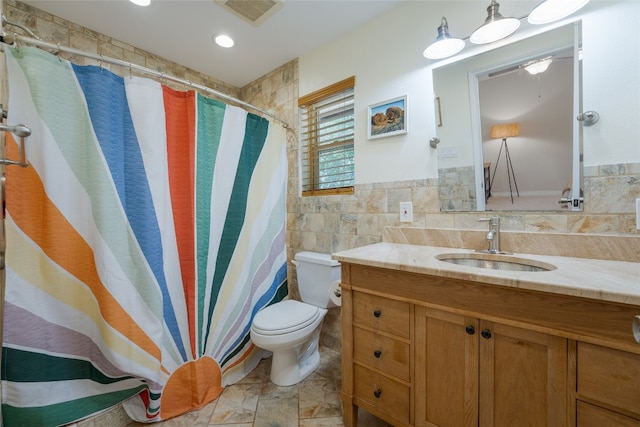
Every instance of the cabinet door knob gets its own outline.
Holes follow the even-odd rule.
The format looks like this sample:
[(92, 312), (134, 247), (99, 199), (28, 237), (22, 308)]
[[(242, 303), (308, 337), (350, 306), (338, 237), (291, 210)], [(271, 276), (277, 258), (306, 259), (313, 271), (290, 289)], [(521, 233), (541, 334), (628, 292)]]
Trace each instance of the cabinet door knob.
[(376, 398), (380, 398), (382, 391), (380, 389), (376, 389), (373, 394)]
[(377, 318), (379, 318), (381, 315), (381, 311), (379, 310), (375, 310), (373, 313), (373, 315)]
[(380, 350), (376, 350), (374, 351), (374, 355), (376, 358), (380, 358), (381, 356), (381, 352)]
[(488, 329), (484, 329), (481, 333), (481, 336), (486, 339), (490, 339), (492, 335), (490, 331)]
[(473, 325), (467, 325), (465, 329), (466, 333), (470, 335), (474, 335), (475, 333), (475, 329)]

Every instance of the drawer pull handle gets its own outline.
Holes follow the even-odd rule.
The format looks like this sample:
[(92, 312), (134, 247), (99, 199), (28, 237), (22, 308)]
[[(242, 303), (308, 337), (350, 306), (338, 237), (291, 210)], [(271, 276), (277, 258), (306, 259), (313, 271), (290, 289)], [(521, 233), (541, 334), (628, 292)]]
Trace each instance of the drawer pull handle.
[(380, 350), (375, 350), (374, 353), (375, 358), (380, 358), (382, 353), (381, 352)]
[(486, 339), (490, 339), (492, 335), (490, 331), (488, 329), (484, 329), (481, 333), (481, 336)]
[(466, 333), (470, 335), (474, 335), (475, 333), (475, 329), (473, 325), (467, 325), (465, 329)]
[(377, 387), (373, 394), (376, 398), (380, 398), (382, 391), (379, 389)]
[(373, 313), (374, 317), (379, 318), (381, 315), (382, 314), (380, 310), (375, 310)]

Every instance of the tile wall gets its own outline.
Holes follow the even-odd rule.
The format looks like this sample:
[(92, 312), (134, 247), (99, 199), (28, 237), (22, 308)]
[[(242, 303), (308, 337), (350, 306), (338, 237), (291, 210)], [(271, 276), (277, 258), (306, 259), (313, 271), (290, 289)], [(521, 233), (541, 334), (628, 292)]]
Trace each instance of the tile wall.
[(439, 199), (441, 210), (446, 211), (472, 211), (477, 209), (475, 181), (475, 170), (473, 166), (465, 166), (467, 167), (442, 168), (438, 170), (438, 182), (445, 184), (440, 188), (439, 195)]

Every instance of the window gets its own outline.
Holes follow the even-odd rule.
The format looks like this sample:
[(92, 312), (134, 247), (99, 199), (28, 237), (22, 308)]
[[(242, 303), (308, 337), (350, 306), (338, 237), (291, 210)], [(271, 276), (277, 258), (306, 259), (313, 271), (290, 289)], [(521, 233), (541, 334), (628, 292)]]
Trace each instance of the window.
[(302, 192), (303, 196), (338, 194), (346, 193), (352, 195), (354, 188), (354, 93), (355, 77), (352, 77), (300, 98), (298, 102), (301, 112), (301, 123), (300, 127), (301, 139), (301, 166)]

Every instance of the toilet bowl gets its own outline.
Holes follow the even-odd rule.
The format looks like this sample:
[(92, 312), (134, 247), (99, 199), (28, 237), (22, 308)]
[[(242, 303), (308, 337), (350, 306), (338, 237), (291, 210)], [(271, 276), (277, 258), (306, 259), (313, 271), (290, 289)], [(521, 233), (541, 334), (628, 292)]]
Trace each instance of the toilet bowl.
[(268, 307), (259, 312), (254, 319), (250, 334), (252, 340), (257, 347), (273, 352), (270, 378), (273, 383), (283, 386), (293, 385), (305, 378), (318, 367), (320, 360), (318, 349), (319, 336), (322, 322), (327, 310), (294, 300), (285, 300)]
[(297, 268), (298, 276), (298, 285), (302, 301), (287, 299), (266, 307), (257, 313), (253, 320), (250, 332), (251, 339), (256, 346), (273, 353), (270, 378), (273, 383), (283, 386), (293, 385), (303, 380), (319, 366), (320, 358), (318, 349), (321, 327), (328, 308), (335, 306), (329, 297), (329, 287), (340, 278), (340, 264), (328, 255), (311, 252), (296, 253), (294, 264)]

